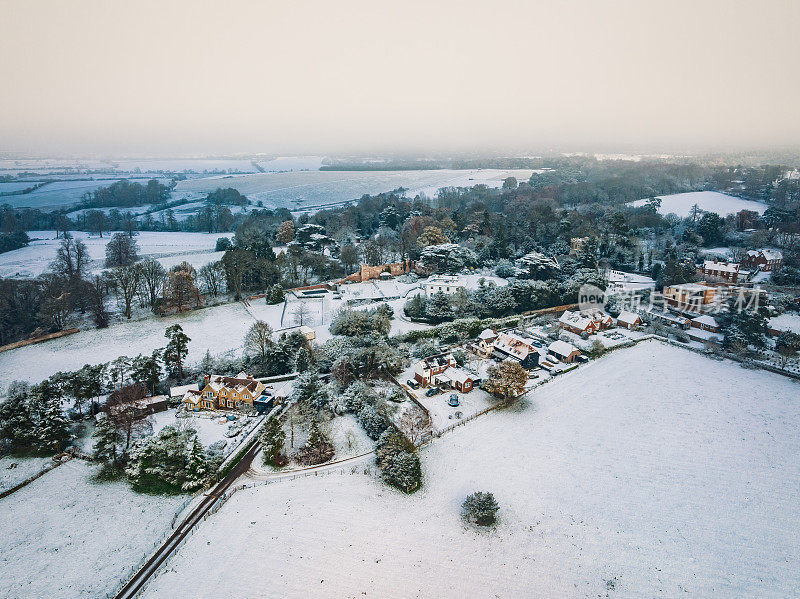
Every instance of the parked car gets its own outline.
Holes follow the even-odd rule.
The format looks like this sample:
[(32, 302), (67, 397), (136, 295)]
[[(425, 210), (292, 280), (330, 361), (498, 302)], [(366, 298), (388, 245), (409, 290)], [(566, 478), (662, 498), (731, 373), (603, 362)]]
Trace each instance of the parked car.
[(406, 383), (410, 388), (414, 389), (418, 389), (420, 385), (415, 381), (411, 379), (407, 379)]
[(448, 403), (449, 406), (453, 407), (457, 407), (460, 403), (457, 395), (453, 394), (451, 394)]
[(428, 389), (425, 394), (427, 397), (431, 397), (440, 393), (442, 391), (437, 387), (433, 387), (429, 389)]

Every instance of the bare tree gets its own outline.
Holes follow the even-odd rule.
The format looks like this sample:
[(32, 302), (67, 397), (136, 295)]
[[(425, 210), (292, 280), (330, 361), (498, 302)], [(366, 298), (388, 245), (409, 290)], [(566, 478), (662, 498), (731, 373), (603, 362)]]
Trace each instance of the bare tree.
[(121, 435), (126, 438), (125, 451), (129, 448), (131, 440), (134, 434), (145, 431), (152, 426), (150, 419), (144, 415), (140, 402), (148, 392), (143, 384), (133, 384), (121, 388), (111, 394), (104, 408), (105, 412)]
[(309, 321), (311, 313), (308, 307), (302, 300), (294, 310), (293, 313), (294, 322), (300, 326), (304, 325)]
[(399, 427), (412, 444), (417, 444), (422, 438), (424, 434), (430, 427), (430, 418), (425, 415), (420, 409), (412, 409), (406, 411), (399, 420)]
[(161, 294), (166, 277), (166, 271), (162, 265), (156, 260), (151, 257), (147, 257), (138, 264), (141, 276), (142, 287), (146, 297), (147, 305), (154, 311), (159, 295)]
[(182, 312), (192, 304), (196, 306), (200, 304), (200, 295), (190, 271), (186, 270), (177, 270), (173, 269), (168, 273), (164, 291), (164, 295), (165, 301), (179, 312)]
[(126, 318), (131, 319), (131, 303), (138, 290), (141, 277), (140, 269), (136, 265), (130, 264), (131, 265), (120, 266), (107, 271), (107, 274), (110, 285), (114, 288), (120, 302), (124, 307), (124, 314)]
[(216, 261), (205, 265), (199, 271), (199, 276), (203, 282), (205, 292), (210, 294), (216, 297), (223, 289), (225, 281), (225, 271), (220, 261)]
[(257, 355), (261, 358), (262, 363), (266, 368), (267, 356), (267, 351), (273, 342), (272, 337), (273, 331), (269, 324), (263, 321), (258, 321), (253, 324), (245, 335), (244, 346), (246, 352)]

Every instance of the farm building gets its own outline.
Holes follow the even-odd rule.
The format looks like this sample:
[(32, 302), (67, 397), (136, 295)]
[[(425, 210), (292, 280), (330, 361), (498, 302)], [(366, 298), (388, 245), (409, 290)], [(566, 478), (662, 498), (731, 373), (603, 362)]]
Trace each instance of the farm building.
[(564, 363), (571, 363), (577, 360), (581, 353), (578, 349), (564, 341), (558, 340), (551, 343), (548, 347), (548, 356), (552, 356)]

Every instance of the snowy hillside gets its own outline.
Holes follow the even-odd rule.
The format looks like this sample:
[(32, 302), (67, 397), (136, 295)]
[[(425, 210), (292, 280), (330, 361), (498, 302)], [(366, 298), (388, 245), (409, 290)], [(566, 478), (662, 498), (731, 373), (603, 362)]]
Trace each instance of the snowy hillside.
[[(423, 452), (425, 485), (416, 495), (405, 496), (360, 473), (301, 479), (241, 491), (200, 528), (150, 586), (144, 597), (442, 597), (649, 597), (784, 597), (794, 595), (800, 584), (797, 524), (800, 514), (800, 409), (795, 401), (798, 385), (777, 375), (745, 369), (652, 341), (615, 353), (535, 391), (520, 409), (489, 414), (441, 438)], [(462, 524), (458, 512), (465, 495), (476, 490), (492, 491), (501, 506), (497, 531), (477, 531)], [(248, 560), (241, 559), (242, 548), (247, 548)]]

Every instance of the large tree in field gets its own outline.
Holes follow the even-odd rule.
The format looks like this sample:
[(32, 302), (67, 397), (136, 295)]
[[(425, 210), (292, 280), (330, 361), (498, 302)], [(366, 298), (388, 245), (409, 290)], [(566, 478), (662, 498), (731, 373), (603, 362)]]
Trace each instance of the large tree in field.
[(105, 266), (108, 268), (131, 265), (138, 260), (138, 247), (135, 240), (131, 237), (123, 233), (119, 232), (114, 234), (112, 238), (108, 243), (106, 247), (106, 255)]
[(519, 362), (509, 359), (501, 363), (499, 367), (495, 366), (489, 367), (488, 376), (484, 384), (484, 389), (506, 401), (523, 393), (528, 379), (528, 374)]
[(197, 306), (200, 302), (200, 295), (195, 283), (192, 271), (186, 269), (178, 268), (182, 265), (172, 268), (167, 275), (166, 283), (164, 287), (164, 295), (165, 303), (175, 308), (177, 312), (181, 312), (187, 309), (191, 306)]
[(182, 366), (188, 352), (188, 344), (191, 340), (183, 331), (182, 327), (178, 324), (166, 328), (165, 335), (169, 340), (163, 354), (164, 363), (172, 368), (177, 374), (179, 380), (183, 378)]
[(146, 294), (148, 306), (155, 311), (158, 299), (161, 294), (166, 277), (166, 271), (161, 263), (151, 257), (145, 257), (139, 264), (142, 285)]
[(52, 272), (56, 275), (64, 278), (71, 282), (83, 278), (88, 268), (89, 262), (89, 256), (88, 251), (84, 243), (79, 240), (67, 237), (62, 242), (56, 252), (56, 257), (51, 266)]
[(251, 326), (246, 335), (244, 341), (244, 345), (245, 351), (251, 354), (256, 355), (261, 359), (262, 364), (266, 369), (268, 350), (273, 343), (272, 337), (273, 331), (269, 324), (263, 321), (257, 321)]
[(280, 224), (278, 231), (276, 235), (276, 241), (281, 244), (287, 244), (295, 239), (295, 227), (293, 221), (285, 221)]
[(123, 312), (125, 317), (131, 319), (131, 303), (138, 290), (141, 279), (141, 273), (138, 266), (130, 263), (129, 265), (119, 266), (107, 271), (108, 280), (110, 285), (115, 291), (121, 304), (123, 305)]

